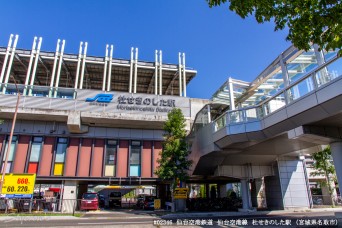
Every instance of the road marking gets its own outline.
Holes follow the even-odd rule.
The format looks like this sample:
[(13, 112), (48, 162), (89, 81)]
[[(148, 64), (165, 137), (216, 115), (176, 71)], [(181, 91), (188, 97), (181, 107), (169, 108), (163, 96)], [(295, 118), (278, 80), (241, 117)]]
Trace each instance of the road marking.
[(147, 221), (145, 222), (109, 222), (93, 223), (77, 223), (80, 225), (99, 225), (114, 224), (112, 225), (117, 224), (133, 224), (131, 223), (138, 224), (151, 224), (154, 222), (152, 221)]

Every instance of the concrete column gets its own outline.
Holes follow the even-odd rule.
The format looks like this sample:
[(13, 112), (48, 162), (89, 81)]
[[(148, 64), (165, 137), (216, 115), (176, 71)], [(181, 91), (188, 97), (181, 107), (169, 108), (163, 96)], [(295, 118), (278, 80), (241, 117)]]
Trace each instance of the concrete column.
[(64, 212), (68, 213), (72, 213), (75, 208), (76, 208), (77, 204), (77, 181), (66, 181), (64, 182), (62, 207), (61, 211)]
[(245, 210), (249, 209), (249, 199), (248, 188), (248, 184), (247, 180), (243, 179), (244, 180), (240, 180), (241, 186), (242, 203), (243, 205), (242, 204), (242, 209)]
[[(335, 142), (330, 144), (332, 155), (334, 163), (336, 173), (338, 182), (340, 186), (342, 186), (342, 142)], [(339, 188), (342, 189), (341, 187)]]

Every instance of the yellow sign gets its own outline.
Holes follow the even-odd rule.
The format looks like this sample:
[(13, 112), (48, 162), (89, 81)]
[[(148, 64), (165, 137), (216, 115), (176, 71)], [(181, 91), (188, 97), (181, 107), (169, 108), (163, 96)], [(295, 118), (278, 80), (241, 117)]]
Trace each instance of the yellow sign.
[(9, 173), (11, 174), (6, 174), (1, 192), (3, 194), (33, 194), (36, 176), (36, 174), (15, 174)]
[(160, 209), (161, 207), (161, 200), (159, 199), (155, 199), (154, 202), (154, 209)]
[(188, 192), (188, 188), (175, 188), (174, 195), (174, 199), (187, 199)]

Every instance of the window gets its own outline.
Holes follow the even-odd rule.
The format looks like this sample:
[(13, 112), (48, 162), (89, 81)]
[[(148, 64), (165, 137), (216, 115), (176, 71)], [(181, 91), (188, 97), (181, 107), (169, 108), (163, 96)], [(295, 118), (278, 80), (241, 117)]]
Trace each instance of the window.
[(130, 176), (140, 176), (141, 168), (141, 142), (139, 141), (131, 141), (130, 161)]
[[(6, 173), (9, 173), (11, 170), (13, 162), (16, 149), (17, 142), (18, 138), (17, 136), (13, 136), (12, 139), (10, 150), (8, 155), (8, 159), (6, 169)], [(5, 161), (6, 157), (7, 149), (8, 151), (8, 147), (9, 135), (7, 138), (4, 152), (3, 161)], [(4, 162), (3, 164), (2, 168), (4, 166)]]
[(58, 138), (57, 146), (56, 149), (55, 160), (54, 171), (54, 175), (63, 175), (64, 166), (65, 156), (67, 148), (67, 138)]
[(106, 148), (105, 163), (105, 176), (115, 176), (116, 157), (117, 151), (117, 141), (115, 140), (107, 140)]
[(37, 173), (39, 163), (40, 155), (41, 154), (43, 137), (33, 137), (32, 143), (31, 146), (31, 152), (29, 160), (28, 168), (27, 172), (30, 173)]

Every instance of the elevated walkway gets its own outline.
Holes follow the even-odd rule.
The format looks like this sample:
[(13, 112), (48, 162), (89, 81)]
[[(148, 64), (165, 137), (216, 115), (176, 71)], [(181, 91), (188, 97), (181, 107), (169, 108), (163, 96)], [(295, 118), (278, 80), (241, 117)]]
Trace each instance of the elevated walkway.
[(256, 106), (227, 111), (214, 120), (193, 131), (189, 137), (192, 143), (190, 159), (194, 160), (192, 174), (197, 175), (220, 175), (220, 166), (243, 166), (248, 164), (255, 168), (270, 165), (280, 156), (299, 156), (320, 150), (320, 145), (342, 140), (342, 82), (341, 71), (342, 61), (336, 57), (312, 71), (308, 72), (297, 81), (280, 90), (271, 97), (261, 102)]

